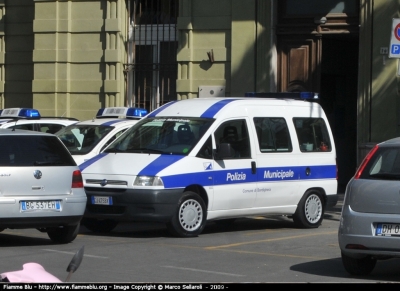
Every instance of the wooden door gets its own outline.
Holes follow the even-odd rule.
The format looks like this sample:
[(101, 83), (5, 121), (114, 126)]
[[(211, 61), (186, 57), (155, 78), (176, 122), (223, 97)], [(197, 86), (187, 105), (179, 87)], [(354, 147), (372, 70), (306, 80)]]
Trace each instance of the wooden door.
[(278, 35), (278, 45), (277, 49), (278, 55), (278, 91), (282, 92), (305, 91), (319, 92), (320, 87), (320, 71), (321, 49), (321, 38), (316, 36), (298, 35)]

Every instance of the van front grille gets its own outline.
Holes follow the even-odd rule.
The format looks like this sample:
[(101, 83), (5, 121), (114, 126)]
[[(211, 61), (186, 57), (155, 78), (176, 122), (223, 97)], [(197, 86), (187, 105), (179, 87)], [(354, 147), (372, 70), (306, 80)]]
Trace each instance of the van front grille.
[(86, 184), (90, 184), (101, 185), (101, 184), (106, 182), (106, 185), (112, 185), (123, 186), (127, 186), (127, 181), (115, 180), (111, 180), (101, 179), (103, 180), (97, 179), (87, 179), (86, 182)]

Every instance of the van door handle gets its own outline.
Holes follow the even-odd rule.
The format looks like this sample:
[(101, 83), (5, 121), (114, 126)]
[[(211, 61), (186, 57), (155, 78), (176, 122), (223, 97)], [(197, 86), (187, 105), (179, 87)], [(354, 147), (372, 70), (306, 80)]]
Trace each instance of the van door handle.
[(311, 170), (308, 166), (305, 171), (306, 176), (309, 176), (311, 174)]
[(256, 162), (254, 161), (252, 161), (251, 164), (252, 174), (256, 174), (256, 170), (257, 170), (256, 166)]

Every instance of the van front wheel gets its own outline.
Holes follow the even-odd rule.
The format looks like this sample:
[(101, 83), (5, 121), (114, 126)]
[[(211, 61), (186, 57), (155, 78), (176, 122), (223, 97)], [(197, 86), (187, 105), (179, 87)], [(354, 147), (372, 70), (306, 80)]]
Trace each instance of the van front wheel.
[(188, 191), (183, 194), (178, 203), (178, 207), (171, 220), (167, 225), (169, 231), (172, 234), (179, 237), (192, 237), (197, 236), (201, 233), (205, 226), (206, 220), (206, 208), (205, 204), (203, 200), (198, 194), (194, 192)]
[(296, 226), (303, 228), (317, 228), (321, 223), (323, 219), (324, 209), (324, 203), (323, 199), (319, 193), (314, 191), (307, 191), (300, 201), (298, 205), (295, 213), (293, 216), (293, 220)]

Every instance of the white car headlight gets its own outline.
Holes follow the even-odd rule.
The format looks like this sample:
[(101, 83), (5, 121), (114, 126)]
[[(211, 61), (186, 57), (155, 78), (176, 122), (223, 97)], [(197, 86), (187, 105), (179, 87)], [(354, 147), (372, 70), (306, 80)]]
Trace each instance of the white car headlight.
[(134, 186), (164, 186), (163, 182), (161, 178), (157, 176), (137, 176), (134, 182)]

